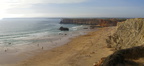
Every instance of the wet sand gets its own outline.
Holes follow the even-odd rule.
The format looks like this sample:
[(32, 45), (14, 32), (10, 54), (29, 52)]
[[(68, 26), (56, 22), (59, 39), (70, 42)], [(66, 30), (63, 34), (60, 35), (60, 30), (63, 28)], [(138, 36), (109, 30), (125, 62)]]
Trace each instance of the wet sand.
[[(105, 28), (100, 28), (96, 31), (89, 32), (88, 34), (80, 36), (70, 39), (71, 41), (63, 45), (55, 47), (55, 48), (49, 50), (45, 50), (39, 52), (37, 51), (29, 52), (29, 54), (33, 55), (27, 58), (23, 61), (13, 64), (6, 64), (2, 66), (92, 66), (93, 64), (94, 63), (98, 61), (103, 57), (105, 57), (111, 54), (112, 53), (111, 49), (107, 48), (106, 47), (106, 43), (105, 39), (114, 32), (115, 28), (116, 27), (107, 27)], [(21, 54), (23, 55), (27, 54), (25, 53)], [(37, 53), (32, 53), (35, 52)], [(38, 44), (37, 46), (39, 46)], [(44, 49), (44, 47), (42, 48)]]

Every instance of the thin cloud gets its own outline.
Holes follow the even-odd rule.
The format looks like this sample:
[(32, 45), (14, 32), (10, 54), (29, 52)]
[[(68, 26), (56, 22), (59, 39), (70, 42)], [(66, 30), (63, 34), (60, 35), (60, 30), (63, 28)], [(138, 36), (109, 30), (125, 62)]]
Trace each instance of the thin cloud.
[[(28, 9), (35, 4), (51, 4), (49, 3), (58, 4), (72, 3), (81, 3), (86, 1), (88, 0), (0, 0), (0, 18), (4, 18), (5, 17), (10, 16), (13, 14), (9, 12), (18, 8), (28, 8)], [(12, 15), (18, 16), (18, 13), (17, 15), (15, 14)]]
[(14, 8), (18, 7), (16, 8), (20, 8), (29, 7), (35, 4), (50, 4), (48, 3), (58, 4), (71, 3), (79, 3), (87, 1), (88, 0), (0, 0), (0, 8), (5, 9)]

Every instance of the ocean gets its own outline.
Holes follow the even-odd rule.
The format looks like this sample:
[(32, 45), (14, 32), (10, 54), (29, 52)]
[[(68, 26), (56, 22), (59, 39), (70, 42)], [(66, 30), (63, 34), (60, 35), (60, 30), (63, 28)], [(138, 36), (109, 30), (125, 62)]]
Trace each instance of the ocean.
[[(84, 27), (88, 27), (84, 25), (68, 24), (59, 24), (61, 20), (62, 19), (54, 18), (6, 18), (1, 20), (0, 21), (0, 49), (3, 49), (0, 51), (3, 51), (9, 49), (20, 49), (16, 46), (21, 45), (30, 45), (31, 47), (31, 44), (35, 44), (36, 45), (41, 43), (42, 42), (53, 42), (57, 40), (63, 39), (65, 34), (66, 36), (67, 34), (69, 38), (72, 36), (76, 36), (82, 34), (84, 34), (83, 30), (84, 31), (88, 31), (87, 29), (83, 29)], [(59, 29), (61, 26), (66, 27), (67, 27), (71, 30), (69, 31), (60, 31)], [(60, 34), (60, 33), (64, 35), (58, 35)]]

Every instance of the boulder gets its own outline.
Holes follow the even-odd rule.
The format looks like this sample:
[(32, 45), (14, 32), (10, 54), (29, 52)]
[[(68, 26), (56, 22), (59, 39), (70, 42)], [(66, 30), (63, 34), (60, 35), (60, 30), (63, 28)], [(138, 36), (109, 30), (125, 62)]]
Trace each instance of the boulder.
[(69, 31), (69, 28), (66, 27), (62, 27), (62, 25), (59, 29), (59, 30), (64, 31)]

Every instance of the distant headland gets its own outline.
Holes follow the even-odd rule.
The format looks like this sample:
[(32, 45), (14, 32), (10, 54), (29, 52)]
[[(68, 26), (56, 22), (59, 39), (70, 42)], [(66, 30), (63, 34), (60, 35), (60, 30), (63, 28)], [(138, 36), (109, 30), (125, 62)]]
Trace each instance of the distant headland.
[(117, 22), (121, 22), (126, 20), (126, 18), (63, 18), (60, 22), (60, 24), (75, 24), (88, 25), (98, 25), (104, 27), (112, 26), (116, 26), (117, 24)]

